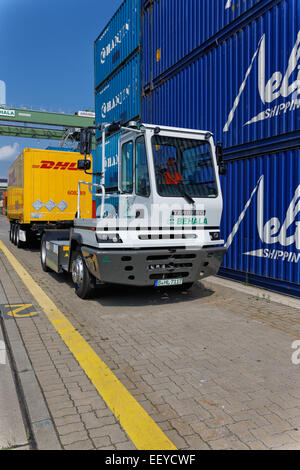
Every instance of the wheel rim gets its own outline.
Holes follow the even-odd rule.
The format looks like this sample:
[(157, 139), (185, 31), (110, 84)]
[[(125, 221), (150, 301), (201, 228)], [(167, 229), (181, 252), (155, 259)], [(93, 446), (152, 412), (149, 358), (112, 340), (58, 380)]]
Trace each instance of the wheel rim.
[(84, 271), (83, 261), (82, 258), (79, 257), (75, 259), (72, 264), (72, 279), (74, 283), (75, 284), (79, 286), (81, 285), (83, 281)]
[(42, 263), (45, 267), (46, 263), (46, 246), (44, 242), (42, 245), (41, 254)]

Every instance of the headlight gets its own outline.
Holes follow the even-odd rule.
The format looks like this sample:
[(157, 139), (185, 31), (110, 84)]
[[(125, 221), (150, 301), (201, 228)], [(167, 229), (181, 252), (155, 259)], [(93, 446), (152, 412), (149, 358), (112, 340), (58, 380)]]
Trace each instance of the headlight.
[(120, 238), (119, 234), (104, 233), (98, 234), (100, 233), (96, 233), (96, 238), (99, 244), (100, 243), (123, 243), (121, 238)]

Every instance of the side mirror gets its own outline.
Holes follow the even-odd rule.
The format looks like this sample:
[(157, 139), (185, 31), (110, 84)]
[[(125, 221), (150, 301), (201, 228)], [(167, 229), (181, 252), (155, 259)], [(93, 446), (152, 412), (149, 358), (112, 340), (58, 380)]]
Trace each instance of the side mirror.
[(77, 168), (78, 170), (82, 170), (86, 171), (91, 169), (91, 161), (87, 159), (83, 160), (78, 160), (77, 164)]
[(92, 144), (93, 130), (89, 128), (82, 128), (80, 132), (80, 153), (83, 155), (87, 155), (91, 154)]
[(219, 174), (222, 175), (226, 175), (227, 171), (225, 166), (226, 165), (223, 164), (219, 165)]
[(217, 164), (219, 165), (223, 163), (223, 144), (219, 142), (216, 145), (216, 152)]
[(216, 145), (216, 154), (217, 162), (219, 169), (219, 174), (221, 175), (225, 175), (226, 173), (226, 169), (223, 158), (223, 144), (219, 142)]

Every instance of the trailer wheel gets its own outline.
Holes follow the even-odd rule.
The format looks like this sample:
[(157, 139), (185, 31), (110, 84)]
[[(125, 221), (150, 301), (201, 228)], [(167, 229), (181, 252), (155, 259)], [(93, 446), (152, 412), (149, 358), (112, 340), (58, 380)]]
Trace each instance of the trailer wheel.
[(19, 227), (17, 224), (15, 231), (15, 244), (19, 249), (20, 247), (19, 232)]
[(85, 299), (89, 298), (93, 292), (95, 288), (96, 284), (96, 280), (94, 276), (90, 273), (87, 267), (83, 257), (80, 251), (77, 250), (73, 252), (72, 257), (71, 269), (72, 279), (75, 286), (75, 291), (78, 297)]
[(16, 244), (16, 233), (17, 225), (15, 224), (13, 224), (12, 231), (12, 242), (15, 246)]
[(49, 272), (50, 270), (46, 263), (46, 239), (44, 235), (41, 242), (40, 253), (41, 265), (44, 272)]
[(13, 223), (10, 223), (9, 239), (9, 241), (12, 243), (13, 226)]
[(15, 230), (16, 232), (15, 239), (15, 243), (18, 248), (25, 248), (26, 244), (25, 242), (20, 241), (19, 235), (20, 227), (21, 226), (17, 225)]

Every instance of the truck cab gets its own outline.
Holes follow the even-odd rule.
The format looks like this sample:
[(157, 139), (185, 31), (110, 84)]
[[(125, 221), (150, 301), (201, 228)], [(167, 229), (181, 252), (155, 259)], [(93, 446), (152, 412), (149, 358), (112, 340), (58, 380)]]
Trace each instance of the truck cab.
[[(118, 192), (107, 192), (103, 184), (105, 178), (103, 173), (100, 185), (95, 185), (97, 192), (97, 216), (93, 219), (80, 218), (80, 187), (78, 191), (78, 212), (67, 240), (58, 240), (68, 254), (61, 263), (58, 258), (54, 269), (71, 271), (76, 293), (81, 297), (88, 297), (97, 284), (110, 283), (137, 286), (175, 287), (181, 289), (188, 289), (196, 281), (217, 272), (225, 254), (224, 241), (220, 239), (220, 225), (223, 203), (218, 170), (223, 164), (217, 156), (212, 134), (205, 131), (133, 123), (127, 128), (122, 127), (123, 132), (118, 141)], [(45, 238), (42, 244), (44, 267), (49, 267), (47, 252), (50, 240)], [(105, 168), (105, 145), (106, 127), (102, 131), (102, 168)]]

